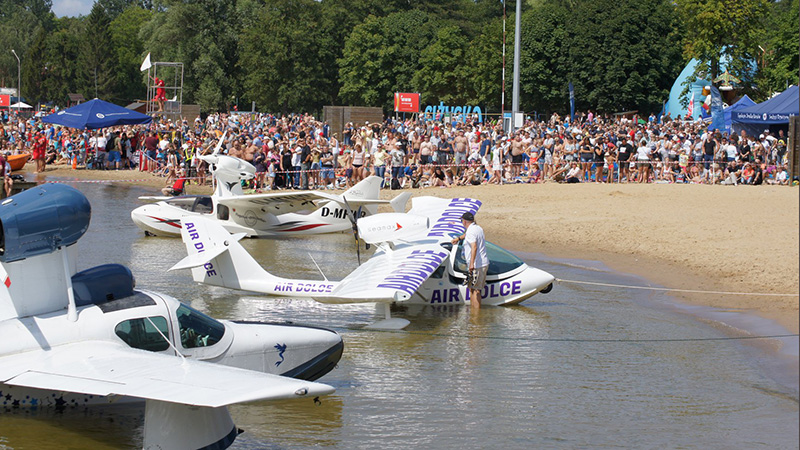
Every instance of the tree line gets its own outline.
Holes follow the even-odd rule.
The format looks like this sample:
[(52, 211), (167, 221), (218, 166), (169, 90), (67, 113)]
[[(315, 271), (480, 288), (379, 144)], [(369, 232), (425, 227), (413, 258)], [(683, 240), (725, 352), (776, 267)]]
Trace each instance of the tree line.
[[(505, 93), (507, 111), (511, 102), (515, 3), (504, 4), (498, 0), (213, 0), (97, 0), (88, 16), (56, 18), (51, 10), (51, 0), (0, 0), (0, 48), (6, 49), (0, 55), (0, 85), (16, 86), (17, 61), (9, 51), (13, 47), (22, 59), (22, 95), (30, 101), (66, 104), (68, 92), (122, 104), (146, 98), (146, 74), (138, 69), (148, 51), (154, 61), (176, 61), (185, 64), (183, 103), (199, 103), (204, 110), (249, 109), (254, 101), (258, 110), (278, 112), (319, 112), (324, 105), (378, 106), (391, 112), (394, 92), (420, 92), (423, 104), (476, 105), (495, 114), (501, 110), (504, 33), (506, 74)], [(712, 78), (719, 74), (721, 60), (733, 61), (726, 64), (752, 97), (760, 100), (798, 80), (798, 0), (736, 0), (528, 0), (521, 15), (520, 106), (527, 112), (569, 112), (568, 82), (574, 83), (578, 110), (659, 112), (677, 75), (691, 58), (701, 59), (698, 76)]]

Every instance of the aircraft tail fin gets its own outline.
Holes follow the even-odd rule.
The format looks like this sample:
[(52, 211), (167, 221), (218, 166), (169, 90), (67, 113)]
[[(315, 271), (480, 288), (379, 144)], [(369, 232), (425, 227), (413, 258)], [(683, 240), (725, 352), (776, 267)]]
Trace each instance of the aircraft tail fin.
[(408, 200), (411, 196), (411, 192), (403, 192), (390, 201), (390, 204), (394, 212), (401, 213), (405, 213), (406, 207)]
[(191, 268), (194, 281), (206, 284), (244, 290), (256, 290), (262, 283), (278, 280), (278, 278), (264, 270), (238, 241), (244, 237), (244, 233), (232, 235), (216, 221), (201, 217), (191, 218), (187, 217), (182, 220), (181, 236), (187, 249), (188, 256), (169, 269), (172, 270)]
[(348, 199), (378, 199), (379, 197), (381, 186), (381, 178), (374, 176), (369, 176), (352, 187), (343, 193), (342, 196)]

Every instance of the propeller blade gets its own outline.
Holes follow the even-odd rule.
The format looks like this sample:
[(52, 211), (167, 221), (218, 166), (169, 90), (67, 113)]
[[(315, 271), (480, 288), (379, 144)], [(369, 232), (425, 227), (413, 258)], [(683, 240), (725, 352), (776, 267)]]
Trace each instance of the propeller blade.
[[(347, 209), (347, 215), (351, 221), (353, 233), (355, 240), (357, 253), (358, 263), (360, 267), (360, 263), (361, 265), (359, 238), (357, 224), (357, 220), (350, 205), (345, 196), (341, 196), (344, 202)], [(360, 207), (359, 209), (359, 215), (360, 213)]]

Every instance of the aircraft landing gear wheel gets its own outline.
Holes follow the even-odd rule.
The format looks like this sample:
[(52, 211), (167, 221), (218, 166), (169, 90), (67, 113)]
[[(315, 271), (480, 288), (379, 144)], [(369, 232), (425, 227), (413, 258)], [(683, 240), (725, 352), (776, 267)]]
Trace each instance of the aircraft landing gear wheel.
[(544, 294), (548, 293), (552, 290), (553, 286), (553, 283), (550, 283), (549, 285), (540, 291), (540, 293), (544, 293)]
[(153, 234), (148, 231), (144, 231), (145, 236), (147, 237), (154, 236)]

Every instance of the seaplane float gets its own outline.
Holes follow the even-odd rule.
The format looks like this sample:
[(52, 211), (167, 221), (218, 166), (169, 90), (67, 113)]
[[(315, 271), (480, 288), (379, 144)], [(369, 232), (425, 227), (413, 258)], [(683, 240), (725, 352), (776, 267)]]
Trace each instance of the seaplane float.
[[(381, 180), (377, 175), (368, 177), (340, 195), (321, 191), (287, 191), (244, 195), (240, 181), (252, 179), (255, 175), (255, 167), (240, 158), (219, 154), (219, 144), (212, 154), (196, 156), (208, 163), (216, 187), (212, 195), (187, 195), (169, 198), (159, 197), (139, 197), (145, 201), (156, 201), (138, 207), (131, 212), (132, 221), (148, 235), (168, 237), (179, 237), (181, 232), (181, 219), (185, 217), (203, 217), (217, 221), (230, 233), (244, 233), (248, 237), (300, 236), (344, 231), (350, 228), (349, 214), (354, 213), (362, 217), (377, 213), (378, 205), (391, 204), (395, 211), (404, 210), (410, 193), (401, 194), (391, 201), (379, 199)], [(224, 134), (220, 143), (224, 141)]]
[[(368, 326), (377, 329), (401, 329), (410, 324), (408, 320), (390, 317), (390, 304), (396, 302), (436, 305), (464, 304), (469, 302), (469, 291), (465, 283), (468, 271), (461, 245), (452, 246), (451, 238), (465, 231), (459, 219), (464, 212), (476, 213), (481, 204), (480, 200), (465, 198), (444, 199), (432, 197), (412, 198), (412, 207), (408, 213), (383, 213), (357, 219), (351, 215), (357, 239), (376, 246), (374, 254), (341, 281), (292, 279), (275, 276), (262, 268), (239, 242), (244, 233), (231, 235), (217, 222), (200, 217), (183, 218), (182, 236), (188, 255), (169, 270), (191, 269), (194, 281), (204, 284), (291, 298), (311, 298), (323, 303), (349, 303), (372, 302), (384, 304), (385, 319)], [(530, 266), (511, 253), (491, 243), (487, 243), (487, 255), (490, 261), (485, 287), (482, 293), (482, 304), (497, 306), (515, 305), (538, 293), (547, 293), (552, 289), (554, 278), (551, 274)]]
[(243, 402), (297, 398), (312, 398), (334, 392), (332, 387), (312, 381), (333, 369), (341, 357), (343, 345), (339, 334), (322, 328), (246, 322), (218, 321), (169, 296), (137, 288), (129, 268), (115, 263), (76, 271), (77, 242), (87, 229), (92, 211), (84, 194), (66, 185), (51, 184), (30, 189), (0, 202), (0, 351), (0, 403), (6, 407), (69, 408), (121, 402), (143, 402), (145, 411), (143, 447), (147, 449), (227, 448), (239, 434), (225, 406)]

